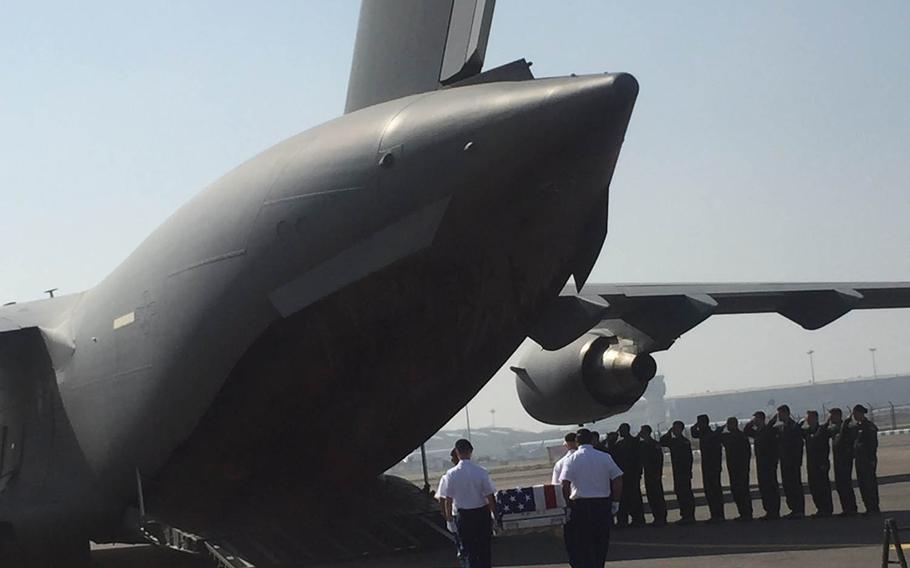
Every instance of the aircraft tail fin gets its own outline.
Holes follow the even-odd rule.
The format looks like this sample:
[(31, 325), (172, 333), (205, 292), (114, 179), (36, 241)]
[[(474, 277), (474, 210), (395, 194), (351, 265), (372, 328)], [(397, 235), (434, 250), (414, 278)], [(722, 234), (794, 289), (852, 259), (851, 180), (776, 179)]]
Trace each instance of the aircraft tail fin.
[(344, 113), (416, 93), (432, 91), (480, 73), (483, 65), (496, 0), (363, 0), (360, 16)]

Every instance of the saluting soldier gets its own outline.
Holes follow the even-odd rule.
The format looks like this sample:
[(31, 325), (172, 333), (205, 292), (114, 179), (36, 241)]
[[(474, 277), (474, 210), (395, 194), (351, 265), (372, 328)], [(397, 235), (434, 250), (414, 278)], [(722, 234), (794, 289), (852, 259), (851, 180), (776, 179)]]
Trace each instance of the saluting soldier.
[(618, 516), (616, 523), (618, 527), (623, 527), (630, 523), (634, 526), (640, 526), (645, 524), (643, 503), (643, 498), (641, 489), (642, 466), (638, 438), (631, 434), (630, 424), (624, 423), (619, 426), (618, 432), (619, 436), (615, 450), (620, 459), (618, 463), (623, 472), (623, 491), (619, 506)]
[(666, 524), (667, 510), (662, 479), (664, 460), (663, 448), (652, 436), (653, 431), (650, 425), (644, 425), (640, 428), (639, 437), (640, 460), (642, 464), (646, 493), (653, 520), (653, 525), (662, 526)]
[(679, 506), (681, 518), (677, 523), (682, 525), (695, 523), (695, 500), (692, 486), (693, 454), (690, 441), (684, 434), (685, 424), (678, 420), (673, 422), (670, 430), (660, 438), (660, 444), (670, 450), (671, 463), (673, 475), (674, 490)]
[(487, 471), (472, 461), (473, 446), (467, 439), (459, 439), (454, 446), (460, 462), (448, 471), (440, 485), (441, 496), (445, 498), (445, 515), (448, 529), (457, 536), (461, 544), (462, 561), (467, 568), (491, 568), (491, 549), (492, 524), (496, 514), (495, 489)]
[(752, 452), (750, 443), (748, 438), (739, 427), (739, 423), (737, 417), (729, 417), (726, 423), (726, 431), (722, 433), (722, 441), (726, 456), (726, 462), (731, 491), (739, 514), (738, 521), (751, 521), (753, 517), (753, 512), (750, 488), (750, 468)]
[(754, 444), (757, 478), (763, 507), (765, 514), (760, 520), (771, 520), (778, 519), (780, 515), (780, 492), (777, 472), (779, 459), (779, 451), (776, 430), (770, 427), (766, 421), (766, 414), (762, 411), (755, 411), (752, 420), (744, 427), (744, 433), (754, 440)]
[(807, 475), (811, 495), (817, 511), (813, 517), (830, 517), (833, 513), (833, 506), (832, 493), (829, 475), (830, 464), (829, 457), (829, 434), (828, 429), (819, 423), (818, 412), (814, 410), (808, 410), (805, 421), (802, 425), (802, 431), (805, 442)]
[(708, 415), (698, 415), (696, 424), (690, 428), (691, 435), (700, 441), (701, 467), (705, 496), (708, 503), (710, 514), (709, 523), (719, 523), (725, 519), (723, 494), (721, 478), (722, 466), (722, 447), (721, 430), (710, 427)]
[(776, 430), (777, 436), (780, 460), (781, 478), (788, 507), (791, 511), (783, 518), (792, 519), (804, 518), (805, 505), (804, 490), (802, 480), (803, 439), (801, 428), (797, 422), (793, 419), (788, 405), (781, 405), (776, 416), (772, 419), (769, 425)]
[(577, 565), (582, 568), (603, 568), (609, 548), (611, 518), (617, 507), (615, 500), (621, 500), (623, 488), (623, 472), (608, 453), (593, 449), (591, 433), (588, 429), (580, 429), (577, 433), (579, 448), (567, 461), (561, 475), (562, 492), (570, 509), (570, 515), (577, 531), (577, 547), (576, 551)]
[(843, 419), (843, 414), (841, 408), (832, 408), (829, 412), (829, 416), (827, 425), (829, 436), (832, 441), (832, 448), (834, 467), (834, 476), (835, 484), (842, 510), (839, 516), (848, 517), (857, 515), (857, 504), (852, 481), (853, 463), (854, 459), (853, 452), (853, 441), (851, 437), (852, 431)]
[(852, 420), (848, 427), (853, 430), (852, 437), (857, 480), (864, 505), (866, 509), (865, 515), (880, 513), (879, 494), (876, 470), (877, 466), (878, 432), (876, 425), (866, 418), (867, 409), (862, 405), (858, 404), (853, 409)]

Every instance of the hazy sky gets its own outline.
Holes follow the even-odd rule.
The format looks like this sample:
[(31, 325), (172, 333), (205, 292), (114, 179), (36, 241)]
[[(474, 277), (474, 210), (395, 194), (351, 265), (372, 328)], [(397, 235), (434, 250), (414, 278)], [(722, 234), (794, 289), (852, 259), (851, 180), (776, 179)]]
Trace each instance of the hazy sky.
[[(610, 234), (591, 280), (604, 282), (874, 280), (910, 280), (910, 223), (910, 3), (900, 0), (863, 3), (840, 1), (683, 3), (498, 0), (486, 67), (526, 56), (537, 76), (622, 70), (634, 73), (642, 87), (612, 188)], [(49, 286), (68, 293), (90, 287), (108, 273), (160, 222), (207, 183), (269, 145), (342, 112), (359, 2), (355, 1), (242, 3), (218, 1), (182, 2), (12, 3), (4, 8), (0, 32), (0, 301), (36, 299)], [(806, 381), (809, 375), (806, 351), (814, 348), (819, 380), (871, 373), (869, 346), (877, 346), (880, 373), (910, 371), (910, 350), (903, 347), (910, 328), (909, 310), (850, 314), (822, 331), (809, 333), (777, 316), (717, 317), (688, 334), (658, 360), (671, 394)], [(520, 408), (510, 373), (500, 373), (471, 405), (473, 424), (486, 425), (495, 406), (497, 424), (539, 428)]]

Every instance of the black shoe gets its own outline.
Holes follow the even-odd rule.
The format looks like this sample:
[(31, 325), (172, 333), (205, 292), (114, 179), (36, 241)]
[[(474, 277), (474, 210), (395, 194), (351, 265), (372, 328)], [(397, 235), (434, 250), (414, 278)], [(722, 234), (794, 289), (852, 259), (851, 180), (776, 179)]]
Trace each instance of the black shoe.
[(742, 522), (749, 522), (753, 521), (753, 517), (751, 516), (740, 516), (735, 518), (735, 521)]
[(759, 520), (764, 521), (772, 521), (781, 519), (779, 514), (766, 514), (759, 518)]
[(878, 509), (870, 509), (872, 510), (868, 510), (861, 514), (864, 516), (873, 516), (880, 515), (882, 512)]
[(662, 527), (666, 525), (666, 521), (664, 520), (655, 519), (650, 525), (650, 526), (655, 527)]
[(692, 525), (696, 524), (696, 520), (693, 518), (683, 518), (679, 520), (674, 523), (678, 526), (680, 526)]
[(847, 518), (854, 517), (858, 515), (857, 511), (843, 511), (837, 515), (837, 517), (842, 518)]
[(784, 519), (791, 520), (797, 520), (805, 518), (803, 513), (791, 512), (783, 517)]
[(820, 518), (828, 518), (833, 516), (831, 512), (825, 512), (819, 511), (810, 516), (817, 519)]
[(706, 524), (719, 524), (724, 522), (726, 518), (722, 517), (713, 517), (705, 521)]

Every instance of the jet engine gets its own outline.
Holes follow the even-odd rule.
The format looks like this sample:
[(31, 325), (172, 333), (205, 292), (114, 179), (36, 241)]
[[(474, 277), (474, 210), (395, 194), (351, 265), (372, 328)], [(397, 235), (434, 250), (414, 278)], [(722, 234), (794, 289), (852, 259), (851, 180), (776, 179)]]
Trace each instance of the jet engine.
[(516, 374), (517, 389), (522, 405), (529, 414), (539, 421), (558, 425), (587, 423), (625, 411), (639, 399), (656, 373), (656, 362), (650, 354), (640, 352), (634, 342), (607, 333), (601, 334), (595, 332), (584, 335), (566, 347), (553, 351), (536, 348), (525, 356), (519, 365), (511, 368)]

